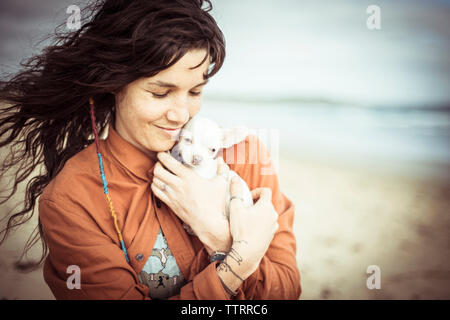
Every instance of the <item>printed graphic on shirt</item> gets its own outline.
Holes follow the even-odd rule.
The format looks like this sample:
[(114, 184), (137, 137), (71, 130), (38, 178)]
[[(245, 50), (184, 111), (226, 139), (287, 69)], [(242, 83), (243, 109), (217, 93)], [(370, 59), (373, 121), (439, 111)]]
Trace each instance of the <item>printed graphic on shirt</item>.
[(179, 293), (180, 289), (184, 284), (185, 282), (184, 278), (179, 269), (175, 259), (170, 250), (161, 229), (160, 229), (157, 236), (153, 249), (151, 254), (139, 275), (140, 282), (149, 287), (149, 296), (153, 299), (166, 299)]

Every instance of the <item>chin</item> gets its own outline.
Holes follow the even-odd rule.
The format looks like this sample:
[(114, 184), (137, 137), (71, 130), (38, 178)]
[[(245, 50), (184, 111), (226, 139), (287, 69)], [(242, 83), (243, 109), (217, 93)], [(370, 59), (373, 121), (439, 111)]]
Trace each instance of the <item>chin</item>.
[(162, 141), (155, 146), (154, 145), (153, 151), (159, 152), (163, 152), (171, 150), (174, 145), (175, 145), (176, 141), (172, 141), (168, 140), (169, 141)]

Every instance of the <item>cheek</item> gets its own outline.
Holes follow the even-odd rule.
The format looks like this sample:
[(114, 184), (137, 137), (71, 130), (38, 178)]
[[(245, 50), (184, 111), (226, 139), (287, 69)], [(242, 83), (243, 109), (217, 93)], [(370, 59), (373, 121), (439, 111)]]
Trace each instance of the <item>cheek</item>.
[(155, 101), (150, 101), (150, 98), (143, 96), (140, 94), (133, 94), (129, 93), (122, 99), (118, 105), (117, 114), (125, 123), (134, 124), (134, 125), (151, 122), (161, 118), (164, 115), (166, 106), (163, 102)]
[(153, 122), (162, 118), (165, 114), (167, 109), (164, 103), (160, 102), (148, 102), (148, 101), (138, 105), (136, 109), (136, 114), (137, 118), (139, 118), (141, 122), (148, 123)]
[(201, 99), (196, 99), (196, 100), (192, 102), (189, 108), (189, 111), (190, 117), (194, 117), (198, 112), (199, 114), (200, 108), (201, 110), (202, 103)]

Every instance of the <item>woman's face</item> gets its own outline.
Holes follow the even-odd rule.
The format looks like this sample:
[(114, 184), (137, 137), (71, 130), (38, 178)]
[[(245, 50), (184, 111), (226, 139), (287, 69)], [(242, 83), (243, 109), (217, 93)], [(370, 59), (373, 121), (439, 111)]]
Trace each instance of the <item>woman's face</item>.
[(179, 130), (186, 122), (200, 111), (202, 97), (201, 93), (206, 82), (202, 76), (208, 72), (209, 60), (208, 58), (197, 69), (189, 69), (200, 64), (206, 54), (206, 50), (191, 50), (172, 66), (151, 77), (138, 79), (129, 84), (116, 94), (116, 117), (115, 128), (120, 136), (153, 158), (155, 158), (156, 152), (170, 150), (175, 143)]

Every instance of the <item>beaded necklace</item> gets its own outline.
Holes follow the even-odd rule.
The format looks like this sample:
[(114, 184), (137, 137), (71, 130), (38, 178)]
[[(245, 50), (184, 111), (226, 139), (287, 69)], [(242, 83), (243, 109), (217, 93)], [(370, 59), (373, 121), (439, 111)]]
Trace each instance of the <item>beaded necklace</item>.
[(117, 216), (115, 212), (113, 204), (109, 194), (107, 184), (106, 177), (104, 171), (102, 157), (100, 152), (98, 134), (95, 117), (94, 110), (94, 102), (92, 98), (89, 98), (90, 109), (90, 113), (91, 117), (92, 127), (95, 139), (97, 154), (99, 161), (99, 165), (102, 183), (104, 192), (109, 209), (110, 212), (113, 219), (115, 228), (120, 242), (121, 247), (125, 255), (125, 259), (129, 264), (129, 259), (126, 247), (125, 246), (121, 232), (117, 222)]

